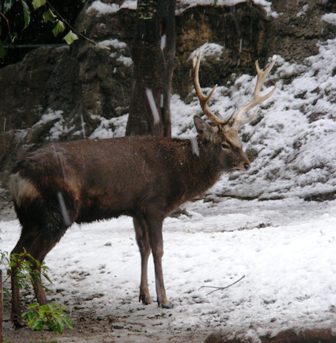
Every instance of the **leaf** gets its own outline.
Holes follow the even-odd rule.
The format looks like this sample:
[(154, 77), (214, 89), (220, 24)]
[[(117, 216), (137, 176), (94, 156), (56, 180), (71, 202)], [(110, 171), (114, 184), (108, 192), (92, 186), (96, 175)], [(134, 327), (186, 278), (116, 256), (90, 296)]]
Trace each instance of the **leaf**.
[(79, 39), (78, 35), (74, 33), (74, 32), (70, 30), (67, 34), (67, 35), (62, 38), (66, 41), (66, 43), (69, 45), (71, 45), (75, 40)]
[(62, 306), (55, 303), (40, 305), (36, 303), (28, 305), (28, 310), (23, 313), (22, 317), (26, 322), (28, 327), (29, 327), (33, 330), (38, 331), (42, 330), (46, 327), (50, 330), (54, 332), (62, 333), (66, 328), (72, 329), (73, 327), (71, 320), (65, 312)]
[(49, 9), (43, 13), (42, 16), (44, 22), (46, 23), (50, 22), (54, 22), (56, 18), (55, 14)]
[(33, 6), (35, 10), (45, 5), (46, 4), (46, 0), (33, 0), (32, 2), (32, 6)]
[(59, 20), (58, 20), (52, 31), (55, 37), (56, 37), (65, 30), (65, 26), (63, 22)]
[(29, 327), (34, 331), (42, 331), (44, 326), (44, 324), (42, 320), (38, 320), (28, 323)]
[(48, 272), (43, 272), (42, 275), (51, 285), (53, 283), (51, 279), (47, 273)]
[(12, 34), (10, 38), (10, 40), (13, 44), (17, 38), (17, 33), (16, 32), (12, 33)]
[(71, 319), (65, 315), (64, 316), (63, 320), (66, 327), (70, 329), (73, 329), (73, 325)]
[(24, 23), (24, 27), (23, 30), (24, 30), (29, 26), (31, 18), (30, 10), (27, 4), (24, 0), (21, 0), (21, 2), (23, 10)]
[(12, 8), (15, 1), (16, 0), (5, 0), (4, 3), (3, 8), (3, 12), (6, 13)]
[(54, 315), (53, 321), (50, 326), (51, 329), (56, 332), (61, 333), (64, 331), (65, 327), (64, 323), (64, 319), (61, 317)]

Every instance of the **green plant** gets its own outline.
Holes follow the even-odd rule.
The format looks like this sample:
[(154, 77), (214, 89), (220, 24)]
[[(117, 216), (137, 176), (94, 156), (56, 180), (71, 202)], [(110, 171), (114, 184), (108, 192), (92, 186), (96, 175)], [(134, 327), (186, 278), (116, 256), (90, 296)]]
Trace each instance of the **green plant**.
[[(72, 324), (71, 320), (67, 314), (64, 307), (56, 303), (41, 305), (37, 303), (32, 303), (27, 306), (27, 310), (23, 314), (22, 318), (26, 323), (28, 327), (35, 331), (41, 331), (47, 329), (61, 334), (66, 328), (72, 329)], [(15, 276), (21, 290), (31, 288), (31, 284), (34, 279), (42, 277), (46, 279), (50, 284), (52, 282), (48, 274), (49, 269), (45, 264), (38, 261), (26, 251), (19, 254), (13, 254), (9, 257), (7, 252), (0, 251), (0, 265), (6, 266), (8, 277), (4, 280), (7, 281), (13, 267), (16, 271)], [(4, 286), (4, 294), (9, 295), (9, 289)]]
[(35, 303), (32, 304), (28, 305), (28, 310), (22, 314), (22, 318), (26, 321), (28, 327), (35, 331), (41, 331), (47, 329), (54, 332), (61, 333), (67, 328), (71, 329), (73, 328), (72, 323), (69, 317), (65, 312), (65, 308), (59, 305), (60, 304), (53, 303), (42, 305)]
[(5, 257), (7, 261), (8, 266), (9, 266), (8, 270), (8, 274), (12, 273), (11, 272), (12, 268), (16, 268), (16, 274), (15, 276), (20, 288), (23, 289), (29, 289), (31, 284), (34, 280), (38, 278), (43, 277), (50, 283), (52, 282), (48, 275), (49, 268), (43, 263), (41, 263), (31, 256), (27, 251), (23, 251), (22, 253), (18, 254), (12, 254), (10, 258), (8, 258), (8, 255)]

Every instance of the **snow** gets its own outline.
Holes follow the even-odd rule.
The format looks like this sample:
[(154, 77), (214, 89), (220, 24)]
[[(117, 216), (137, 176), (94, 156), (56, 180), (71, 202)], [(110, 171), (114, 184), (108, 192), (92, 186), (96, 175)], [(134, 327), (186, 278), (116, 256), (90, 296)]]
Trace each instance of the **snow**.
[[(80, 226), (75, 225), (70, 228), (61, 241), (49, 254), (46, 261), (53, 279), (52, 294), (59, 302), (66, 302), (74, 318), (79, 310), (74, 305), (82, 302), (99, 316), (126, 316), (129, 323), (143, 321), (148, 335), (161, 335), (178, 330), (191, 330), (202, 337), (217, 330), (225, 330), (232, 333), (245, 331), (255, 335), (272, 334), (291, 327), (297, 328), (332, 327), (336, 319), (336, 267), (334, 255), (336, 236), (336, 201), (323, 203), (305, 202), (299, 199), (292, 199), (262, 202), (228, 199), (216, 204), (202, 201), (190, 203), (186, 207), (188, 214), (166, 219), (164, 226), (165, 254), (163, 264), (167, 293), (174, 306), (172, 310), (160, 310), (156, 304), (145, 306), (138, 303), (138, 290), (140, 274), (140, 258), (130, 217), (124, 217)], [(11, 250), (18, 238), (19, 226), (18, 221), (0, 222), (0, 248), (7, 251)], [(228, 289), (208, 294), (212, 289), (203, 286), (226, 286), (243, 276), (243, 280)], [(149, 277), (151, 294), (155, 300), (154, 271), (150, 262)], [(55, 293), (55, 289), (63, 289), (62, 294)], [(95, 293), (101, 296), (91, 299)]]
[(99, 42), (98, 41), (98, 46), (108, 47), (112, 47), (117, 50), (118, 49), (125, 49), (127, 48), (127, 44), (124, 42), (122, 42), (117, 39), (108, 39), (110, 40), (106, 40)]
[(92, 133), (89, 138), (92, 139), (101, 139), (106, 138), (121, 137), (125, 135), (126, 126), (128, 115), (128, 114), (122, 116), (109, 119), (99, 116), (91, 116), (95, 119), (99, 119), (100, 123), (97, 127)]
[(206, 43), (192, 52), (189, 57), (189, 60), (191, 60), (195, 57), (199, 56), (200, 55), (203, 57), (211, 56), (211, 57), (219, 59), (221, 56), (223, 52), (224, 48), (223, 46), (215, 43)]
[(54, 111), (50, 109), (47, 109), (46, 113), (42, 115), (40, 121), (39, 121), (35, 124), (39, 125), (41, 123), (47, 123), (56, 119), (61, 119), (62, 117), (63, 111), (59, 110), (58, 111)]
[(122, 56), (122, 55), (117, 57), (117, 61), (121, 63), (125, 66), (127, 67), (131, 67), (133, 63), (133, 62), (132, 58), (126, 56)]
[(297, 13), (297, 17), (301, 17), (305, 16), (306, 13), (309, 7), (309, 6), (310, 5), (306, 4), (302, 6), (301, 10)]
[(321, 19), (326, 22), (333, 25), (336, 25), (336, 13), (328, 13), (323, 15), (322, 15)]
[(92, 3), (87, 10), (87, 13), (94, 12), (99, 16), (100, 15), (104, 14), (108, 14), (117, 12), (120, 8), (118, 4), (110, 3), (105, 3), (99, 0), (97, 0), (93, 2)]
[(63, 115), (63, 111), (61, 110), (56, 110), (56, 111), (49, 108), (48, 108), (45, 113), (41, 116), (41, 119), (32, 126), (31, 131), (34, 132), (34, 130), (39, 130), (40, 127), (45, 125), (50, 122), (54, 122), (53, 123), (49, 131), (49, 135), (48, 135), (47, 139), (51, 141), (55, 141), (59, 140), (62, 134), (69, 132), (71, 128), (66, 127), (65, 122)]
[(95, 0), (97, 1), (93, 1), (91, 5), (87, 8), (86, 13), (94, 13), (98, 15), (98, 16), (117, 12), (121, 9), (127, 8), (132, 10), (136, 10), (137, 6), (137, 1), (135, 0), (130, 0), (122, 1), (124, 2), (120, 5), (113, 3), (107, 3), (103, 2), (100, 0)]
[(127, 55), (128, 51), (128, 47), (126, 43), (118, 40), (119, 39), (110, 39), (99, 42), (98, 42), (97, 46), (104, 49), (107, 49), (112, 51), (109, 56), (112, 60), (111, 63), (114, 63), (114, 61), (120, 62), (122, 64), (127, 67), (131, 67), (133, 63), (132, 59), (128, 56), (124, 56), (125, 52)]

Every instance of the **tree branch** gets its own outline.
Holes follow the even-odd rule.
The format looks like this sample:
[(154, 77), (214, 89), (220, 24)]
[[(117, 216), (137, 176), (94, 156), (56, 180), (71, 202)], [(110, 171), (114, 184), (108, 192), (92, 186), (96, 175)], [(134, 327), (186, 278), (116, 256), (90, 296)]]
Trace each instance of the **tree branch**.
[(46, 1), (47, 4), (52, 10), (56, 15), (58, 17), (76, 34), (80, 37), (92, 44), (95, 45), (97, 45), (97, 43), (86, 36), (78, 31), (63, 17), (49, 1)]
[(11, 32), (9, 22), (7, 18), (4, 13), (0, 11), (0, 15), (5, 21), (7, 25), (8, 30), (8, 34), (10, 38), (11, 36)]
[(219, 290), (224, 290), (230, 287), (231, 287), (239, 282), (246, 277), (245, 276), (244, 274), (243, 276), (234, 282), (228, 285), (223, 287), (209, 286), (203, 286), (199, 288), (199, 290), (203, 288), (211, 288), (215, 289), (206, 294), (207, 295), (209, 295)]

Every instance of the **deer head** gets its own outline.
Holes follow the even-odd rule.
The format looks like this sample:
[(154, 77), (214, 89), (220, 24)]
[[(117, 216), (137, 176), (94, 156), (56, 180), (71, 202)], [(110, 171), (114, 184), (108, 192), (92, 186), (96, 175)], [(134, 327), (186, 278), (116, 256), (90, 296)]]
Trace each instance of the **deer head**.
[(195, 90), (200, 102), (201, 108), (212, 124), (208, 124), (199, 117), (194, 117), (195, 126), (199, 135), (201, 140), (208, 141), (221, 146), (221, 152), (223, 163), (223, 168), (227, 170), (243, 170), (249, 168), (250, 162), (242, 148), (242, 144), (238, 134), (240, 128), (245, 124), (253, 120), (254, 116), (248, 116), (247, 112), (259, 104), (271, 97), (275, 90), (275, 85), (271, 91), (264, 95), (260, 94), (261, 89), (267, 77), (275, 63), (275, 58), (264, 69), (260, 69), (258, 62), (256, 60), (257, 80), (252, 99), (245, 105), (232, 114), (227, 120), (223, 120), (213, 113), (208, 106), (208, 102), (215, 91), (217, 86), (215, 86), (205, 95), (202, 90), (199, 83), (199, 70), (201, 58), (201, 53), (198, 56), (193, 58), (193, 79)]

